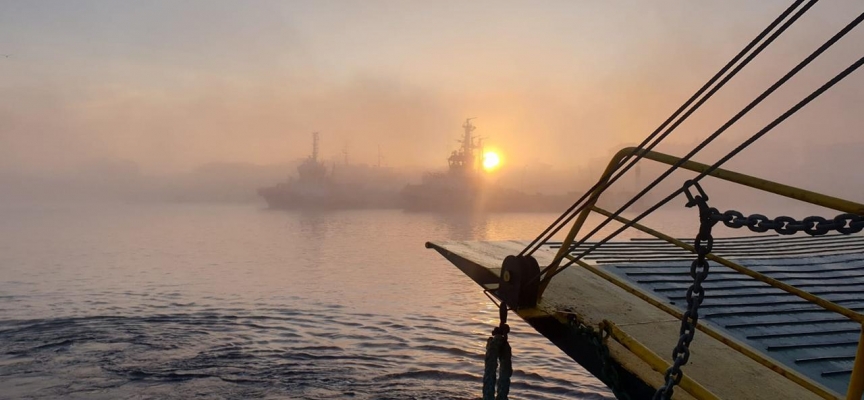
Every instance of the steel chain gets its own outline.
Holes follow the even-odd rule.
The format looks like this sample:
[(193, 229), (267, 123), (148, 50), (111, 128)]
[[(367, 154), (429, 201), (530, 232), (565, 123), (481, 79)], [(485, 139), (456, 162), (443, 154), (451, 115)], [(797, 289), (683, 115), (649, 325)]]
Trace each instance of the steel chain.
[[(672, 353), (673, 362), (664, 375), (665, 382), (655, 393), (653, 400), (666, 400), (671, 398), (675, 387), (683, 378), (681, 367), (689, 361), (690, 353), (689, 346), (694, 337), (698, 320), (698, 310), (705, 297), (705, 292), (702, 284), (708, 276), (710, 266), (706, 258), (713, 248), (712, 228), (718, 221), (731, 228), (739, 228), (746, 227), (754, 232), (760, 233), (772, 230), (782, 235), (790, 235), (800, 232), (804, 232), (812, 236), (824, 235), (835, 230), (842, 234), (852, 234), (864, 231), (864, 216), (848, 213), (841, 214), (832, 219), (815, 216), (807, 217), (800, 221), (788, 216), (780, 216), (772, 219), (760, 214), (753, 214), (746, 217), (738, 211), (730, 210), (722, 213), (707, 204), (708, 196), (697, 182), (687, 181), (684, 186), (687, 199), (687, 207), (699, 206), (700, 229), (693, 244), (698, 257), (691, 265), (690, 274), (694, 281), (686, 292), (687, 308), (682, 316), (678, 342)], [(696, 188), (696, 194), (691, 193), (690, 188)]]
[(824, 235), (833, 231), (843, 234), (852, 234), (861, 232), (864, 228), (864, 216), (848, 213), (841, 214), (831, 219), (815, 216), (807, 217), (800, 221), (788, 216), (782, 216), (772, 219), (760, 214), (753, 214), (746, 217), (740, 212), (732, 210), (714, 214), (711, 218), (718, 222), (722, 222), (728, 227), (735, 229), (745, 227), (754, 232), (761, 233), (772, 230), (782, 235), (790, 235), (802, 232), (812, 236)]
[(588, 339), (592, 346), (596, 349), (598, 358), (600, 359), (603, 371), (603, 377), (600, 379), (610, 388), (617, 399), (626, 400), (630, 399), (629, 395), (623, 390), (617, 370), (614, 366), (606, 341), (611, 334), (608, 326), (601, 325), (600, 329), (596, 330), (578, 320), (575, 314), (569, 314), (568, 319), (569, 325), (575, 329), (576, 333)]
[[(698, 310), (704, 300), (705, 294), (702, 284), (709, 275), (709, 264), (706, 257), (712, 250), (713, 244), (712, 228), (719, 221), (714, 216), (720, 214), (718, 210), (707, 205), (708, 197), (697, 182), (687, 181), (685, 185), (688, 200), (687, 207), (698, 206), (699, 210), (700, 228), (694, 242), (697, 258), (691, 265), (690, 272), (693, 282), (686, 292), (687, 308), (682, 316), (678, 342), (672, 353), (673, 363), (667, 370), (664, 376), (665, 383), (655, 393), (653, 399), (658, 400), (670, 399), (676, 386), (683, 378), (681, 367), (689, 361), (690, 355), (689, 345), (694, 338), (699, 317)], [(698, 194), (694, 195), (689, 190), (691, 186), (696, 188)]]

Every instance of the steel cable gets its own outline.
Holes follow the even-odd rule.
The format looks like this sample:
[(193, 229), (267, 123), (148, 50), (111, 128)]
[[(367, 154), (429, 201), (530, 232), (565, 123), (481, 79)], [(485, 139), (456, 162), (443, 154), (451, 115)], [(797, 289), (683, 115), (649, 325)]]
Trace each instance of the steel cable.
[[(864, 14), (861, 14), (832, 37), (761, 94), (711, 135), (698, 145), (645, 188), (632, 198), (582, 239), (570, 248), (575, 248), (581, 245), (625, 210), (677, 169), (705, 147), (746, 114), (818, 57), (858, 25), (864, 18)], [(547, 272), (554, 263), (542, 271), (541, 275)]]
[[(808, 96), (746, 140), (692, 180), (696, 183), (714, 171), (785, 120), (856, 70), (864, 64), (864, 57), (862, 57)], [(550, 279), (562, 271), (580, 260), (622, 232), (640, 221), (682, 193), (685, 189), (679, 188), (657, 203), (614, 232), (573, 258), (546, 279)], [(864, 18), (864, 14), (860, 14), (856, 19), (828, 41), (789, 73), (796, 72), (820, 54), (861, 22)], [(673, 165), (667, 172), (670, 173), (679, 167), (703, 147), (716, 137), (717, 132)], [(586, 239), (603, 227), (598, 227), (572, 248), (582, 245)], [(649, 186), (649, 190), (669, 174), (665, 173)], [(632, 204), (633, 200), (612, 215), (617, 217), (623, 209)], [(541, 275), (549, 272), (549, 267), (541, 271)]]
[[(582, 203), (594, 192), (599, 189), (603, 191), (614, 183), (642, 159), (643, 155), (639, 154), (644, 150), (650, 150), (654, 148), (742, 69), (811, 7), (819, 0), (812, 0), (778, 30), (690, 109), (656, 140), (645, 149), (645, 145), (650, 142), (722, 76), (805, 0), (797, 0), (779, 16), (707, 82), (629, 154), (624, 157), (614, 168), (610, 173), (615, 175), (604, 183), (600, 179), (539, 235), (520, 252), (520, 256), (526, 254), (531, 255), (556, 234), (580, 212), (586, 207), (587, 203)], [(623, 164), (628, 164), (618, 173)], [(630, 159), (636, 154), (636, 159)]]

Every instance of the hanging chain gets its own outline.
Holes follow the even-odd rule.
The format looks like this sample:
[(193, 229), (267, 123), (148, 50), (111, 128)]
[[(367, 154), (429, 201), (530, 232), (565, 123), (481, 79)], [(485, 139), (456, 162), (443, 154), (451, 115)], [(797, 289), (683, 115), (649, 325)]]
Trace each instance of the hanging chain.
[[(698, 206), (699, 210), (700, 227), (694, 243), (697, 255), (697, 259), (691, 264), (690, 272), (693, 282), (686, 292), (687, 309), (682, 316), (678, 342), (673, 351), (673, 363), (667, 370), (665, 374), (665, 383), (655, 393), (653, 399), (658, 400), (670, 399), (675, 385), (679, 384), (684, 375), (680, 368), (688, 362), (690, 355), (689, 346), (695, 336), (696, 326), (698, 322), (698, 309), (704, 299), (705, 293), (702, 284), (708, 276), (709, 266), (706, 257), (712, 250), (713, 245), (712, 228), (718, 222), (712, 215), (720, 214), (717, 209), (708, 207), (707, 203), (708, 197), (697, 182), (687, 181), (685, 185), (685, 193), (688, 199), (687, 207)], [(691, 186), (696, 188), (697, 194), (693, 195), (690, 191)]]
[(610, 327), (605, 324), (601, 324), (599, 329), (595, 329), (579, 320), (576, 315), (567, 311), (567, 317), (569, 326), (579, 335), (587, 339), (591, 345), (596, 351), (602, 366), (602, 374), (601, 381), (609, 387), (617, 399), (624, 400), (629, 400), (630, 398), (621, 383), (606, 341), (611, 335)]
[(807, 217), (800, 221), (788, 216), (782, 216), (772, 219), (760, 214), (753, 214), (747, 217), (735, 210), (730, 210), (725, 212), (712, 215), (715, 220), (724, 223), (727, 227), (736, 228), (746, 227), (754, 232), (760, 233), (772, 230), (783, 235), (790, 235), (802, 232), (812, 236), (824, 235), (835, 230), (842, 234), (854, 234), (864, 230), (864, 217), (849, 213), (841, 214), (832, 219), (815, 216)]
[[(694, 243), (697, 258), (691, 265), (690, 272), (693, 282), (686, 292), (687, 309), (682, 316), (678, 342), (672, 353), (673, 363), (666, 371), (664, 384), (655, 393), (653, 400), (663, 400), (670, 399), (676, 386), (683, 378), (681, 367), (688, 362), (690, 355), (689, 346), (694, 337), (698, 320), (698, 310), (706, 294), (701, 284), (708, 278), (709, 265), (706, 259), (713, 247), (712, 227), (722, 221), (727, 227), (736, 228), (746, 227), (754, 232), (760, 233), (772, 230), (782, 235), (790, 235), (800, 232), (813, 236), (824, 235), (833, 231), (848, 235), (864, 231), (864, 216), (849, 213), (841, 214), (832, 219), (816, 216), (812, 216), (799, 220), (785, 215), (772, 219), (760, 214), (753, 214), (747, 217), (734, 209), (722, 213), (707, 204), (708, 196), (696, 181), (687, 181), (684, 185), (688, 208), (698, 206), (699, 210), (700, 227)], [(696, 194), (691, 193), (691, 188), (695, 188)]]

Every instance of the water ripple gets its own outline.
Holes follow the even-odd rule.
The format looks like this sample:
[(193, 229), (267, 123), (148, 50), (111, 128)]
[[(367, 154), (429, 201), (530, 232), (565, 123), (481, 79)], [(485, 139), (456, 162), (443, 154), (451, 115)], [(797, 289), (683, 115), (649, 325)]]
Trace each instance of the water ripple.
[[(39, 210), (1, 215), (0, 240), (4, 247), (0, 277), (0, 399), (152, 399), (220, 398), (361, 399), (476, 399), (481, 392), (484, 345), (498, 313), (473, 283), (422, 245), (436, 235), (454, 236), (448, 220), (400, 213), (339, 213), (320, 215), (264, 213), (245, 207), (212, 209), (192, 207), (148, 208), (56, 211), (48, 218)], [(512, 399), (610, 398), (609, 391), (528, 326), (515, 318), (511, 325), (514, 366)], [(515, 226), (512, 219), (484, 226)], [(539, 224), (525, 227), (525, 231), (541, 231)]]
[[(272, 311), (267, 314), (236, 315), (227, 310), (208, 308), (199, 312), (163, 314), (133, 317), (105, 316), (7, 321), (0, 324), (0, 374), (13, 390), (8, 395), (34, 395), (23, 391), (30, 388), (28, 381), (47, 380), (68, 382), (41, 391), (36, 397), (83, 396), (95, 386), (121, 397), (140, 391), (142, 382), (149, 388), (163, 385), (184, 386), (193, 381), (207, 381), (210, 388), (229, 384), (255, 387), (257, 394), (321, 399), (348, 396), (359, 398), (469, 398), (475, 395), (482, 378), (482, 348), (445, 345), (440, 335), (454, 335), (458, 330), (418, 326), (411, 329), (378, 315), (366, 314), (365, 319), (381, 321), (376, 324), (353, 323), (337, 332), (328, 321), (342, 318), (337, 308), (320, 308), (319, 313)], [(514, 373), (514, 394), (524, 390), (536, 398), (591, 397), (603, 391), (601, 387), (585, 391), (562, 379), (554, 379), (517, 369)], [(167, 393), (156, 390), (160, 397), (183, 398), (190, 393), (184, 390)], [(416, 316), (410, 320), (442, 323), (435, 316)], [(435, 396), (428, 395), (430, 385), (434, 386)]]

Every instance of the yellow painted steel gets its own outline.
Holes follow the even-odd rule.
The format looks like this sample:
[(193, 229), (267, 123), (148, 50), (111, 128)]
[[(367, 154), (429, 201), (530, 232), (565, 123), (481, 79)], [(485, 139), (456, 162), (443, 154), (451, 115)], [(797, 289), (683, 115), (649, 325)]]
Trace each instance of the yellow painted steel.
[[(711, 172), (710, 176), (760, 190), (809, 203), (836, 210), (860, 215), (864, 215), (864, 205), (838, 198), (806, 190), (719, 168)], [(539, 296), (541, 296), (576, 237), (596, 202), (608, 186), (608, 182), (616, 166), (628, 155), (634, 153), (650, 160), (670, 165), (676, 164), (681, 158), (657, 152), (643, 150), (637, 151), (636, 147), (627, 147), (617, 152), (610, 161), (600, 180), (601, 184), (589, 198), (587, 206), (580, 214), (565, 238), (561, 247), (550, 265), (550, 269), (540, 284)], [(693, 161), (686, 161), (679, 167), (685, 169), (701, 173), (708, 170), (711, 166)]]
[(542, 295), (551, 280), (551, 278), (559, 267), (561, 262), (569, 253), (569, 249), (587, 218), (590, 213), (590, 207), (594, 206), (602, 193), (608, 185), (608, 180), (613, 172), (613, 168), (616, 163), (610, 162), (606, 169), (601, 177), (601, 181), (603, 185), (593, 192), (587, 201), (587, 205), (577, 217), (572, 228), (569, 231), (562, 244), (549, 266), (549, 269), (545, 276), (540, 282), (538, 286), (538, 300)]
[[(601, 324), (601, 330), (607, 327), (611, 337), (629, 350), (647, 364), (654, 370), (662, 374), (669, 368), (669, 364), (658, 355), (627, 334), (610, 321), (604, 320)], [(685, 374), (678, 386), (695, 398), (701, 400), (720, 400), (717, 396), (709, 390), (691, 379)]]
[[(824, 387), (793, 370), (788, 369), (763, 355), (759, 352), (700, 322), (696, 328), (713, 338), (784, 377), (815, 394), (825, 399), (834, 400), (840, 400), (840, 395)], [(579, 260), (576, 264), (652, 305), (678, 319), (682, 319), (682, 314), (678, 311), (665, 303), (629, 285), (601, 268), (591, 265)]]
[(860, 336), (856, 354), (846, 398), (848, 400), (860, 400), (864, 394), (864, 325), (862, 325), (862, 332)]
[[(835, 312), (863, 325), (846, 399), (861, 400), (864, 393), (864, 315), (844, 307), (720, 257), (708, 254), (709, 259), (772, 286), (797, 296), (830, 311)], [(549, 271), (541, 281), (538, 296), (542, 295), (563, 259), (576, 259), (569, 255), (570, 248), (592, 210), (610, 218), (613, 213), (596, 207), (596, 203), (609, 184), (609, 180), (616, 166), (628, 155), (634, 153), (650, 160), (670, 165), (678, 163), (681, 159), (671, 155), (629, 147), (619, 151), (610, 161), (600, 180), (601, 185), (591, 194), (584, 209), (577, 217), (549, 266)], [(864, 215), (864, 205), (846, 200), (770, 181), (752, 176), (718, 168), (708, 174), (713, 177), (756, 189), (842, 212)], [(825, 399), (839, 399), (838, 395), (793, 371), (785, 368), (749, 348), (702, 324), (697, 324), (698, 329)], [(604, 271), (578, 260), (579, 265), (680, 319), (682, 315), (676, 310), (620, 281)], [(691, 252), (696, 252), (692, 246), (640, 224), (632, 224), (633, 227)], [(650, 360), (655, 354), (631, 338), (632, 348), (623, 344), (654, 368), (657, 361), (665, 364), (662, 359)], [(685, 161), (679, 168), (701, 173), (707, 171), (711, 166), (693, 161)], [(621, 216), (613, 218), (625, 224), (631, 222)], [(711, 398), (698, 396), (692, 393), (696, 398)]]
[[(858, 203), (787, 185), (728, 170), (718, 168), (709, 174), (710, 176), (774, 194), (843, 212), (864, 215), (864, 205)], [(644, 158), (665, 164), (672, 165), (681, 160), (677, 157), (652, 151), (639, 151)], [(693, 161), (686, 161), (681, 168), (701, 173), (709, 169), (709, 165)], [(618, 152), (613, 158), (609, 165), (616, 165), (628, 154), (633, 153), (634, 147), (628, 147)]]

